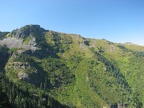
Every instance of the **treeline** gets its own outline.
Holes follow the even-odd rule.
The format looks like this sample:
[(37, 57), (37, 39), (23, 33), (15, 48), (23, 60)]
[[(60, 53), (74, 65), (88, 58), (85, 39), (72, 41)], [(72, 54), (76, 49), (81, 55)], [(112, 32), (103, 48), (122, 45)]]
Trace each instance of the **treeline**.
[(4, 74), (1, 73), (0, 78), (0, 94), (1, 98), (0, 99), (0, 107), (5, 108), (67, 108), (69, 107), (61, 104), (57, 101), (48, 95), (44, 94), (38, 89), (37, 88), (37, 93), (35, 92), (29, 91), (29, 89), (25, 86), (27, 85), (19, 86), (9, 81), (4, 75)]
[[(141, 99), (140, 101), (138, 97), (139, 95), (139, 94), (132, 91), (127, 82), (125, 78), (120, 71), (120, 69), (112, 62), (106, 58), (100, 53), (99, 52), (95, 52), (96, 56), (97, 54), (98, 60), (98, 61), (102, 62), (105, 66), (106, 68), (105, 72), (107, 72), (104, 74), (108, 74), (107, 73), (113, 77), (113, 79), (114, 77), (116, 81), (114, 85), (118, 86), (117, 87), (116, 93), (117, 92), (118, 92), (120, 97), (121, 97), (122, 100), (118, 102), (117, 103), (118, 104), (120, 103), (124, 105), (125, 106), (140, 108), (142, 107)], [(98, 88), (92, 81), (91, 85), (94, 89), (94, 91), (95, 91), (99, 94), (101, 98), (105, 100), (105, 101), (109, 103), (109, 101), (105, 98), (103, 96), (98, 90), (97, 88)], [(141, 55), (143, 53), (137, 52), (132, 52), (136, 55), (135, 56)], [(112, 104), (111, 107), (114, 108), (117, 106), (116, 103), (115, 104)], [(108, 80), (107, 82), (109, 82)]]
[(119, 45), (117, 46), (125, 52), (130, 52), (137, 57), (144, 57), (144, 51), (134, 51), (129, 49), (122, 45)]
[(7, 63), (7, 62), (9, 58), (9, 51), (8, 53), (9, 49), (6, 47), (8, 46), (0, 46), (0, 71), (3, 71), (6, 63)]
[(97, 55), (99, 62), (100, 60), (103, 64), (104, 62), (104, 64), (106, 67), (106, 72), (111, 72), (112, 76), (116, 78), (117, 79), (117, 83), (123, 85), (125, 89), (130, 90), (129, 87), (129, 86), (124, 77), (121, 73), (119, 69), (110, 61), (106, 59), (103, 55), (97, 52), (94, 53)]
[[(93, 89), (105, 102), (111, 106), (111, 108), (115, 108), (119, 103), (122, 103), (124, 107), (128, 105), (130, 100), (129, 96), (132, 92), (125, 78), (122, 73), (121, 73), (119, 68), (115, 65), (115, 63), (107, 59), (104, 55), (99, 52), (91, 50), (96, 54), (98, 61), (96, 61), (92, 64), (93, 66), (102, 67), (94, 71), (90, 73), (89, 72), (89, 77), (92, 79), (89, 81), (90, 85)], [(105, 66), (103, 67), (97, 62), (101, 62), (101, 63)], [(98, 83), (93, 83), (96, 82)]]
[[(68, 106), (64, 105), (63, 105), (56, 100), (52, 98), (52, 97), (48, 95), (48, 91), (46, 92), (38, 87), (31, 87), (25, 83), (19, 85), (12, 82), (8, 79), (6, 78), (5, 74), (5, 70), (4, 68), (8, 60), (11, 53), (11, 51), (5, 46), (0, 46), (0, 108), (68, 108)], [(21, 57), (22, 61), (29, 61), (29, 57), (25, 56), (23, 56)]]

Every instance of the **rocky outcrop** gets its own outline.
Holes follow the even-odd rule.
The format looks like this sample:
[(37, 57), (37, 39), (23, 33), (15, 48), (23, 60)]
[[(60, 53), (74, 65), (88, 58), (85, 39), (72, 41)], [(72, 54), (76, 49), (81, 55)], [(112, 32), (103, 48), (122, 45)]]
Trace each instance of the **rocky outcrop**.
[(28, 74), (24, 73), (26, 72), (20, 71), (18, 74), (19, 79), (21, 80), (25, 80), (29, 79), (28, 76)]
[(30, 34), (34, 35), (38, 33), (44, 33), (46, 30), (42, 28), (38, 25), (27, 25), (19, 29), (17, 29), (12, 31), (12, 35), (13, 35), (17, 38), (23, 38), (23, 39), (29, 36), (30, 36)]
[(32, 66), (27, 62), (12, 62), (8, 61), (10, 62), (6, 65), (5, 70), (8, 72), (12, 70), (13, 71), (15, 72), (12, 74), (16, 74), (14, 76), (20, 80), (22, 81), (26, 81), (27, 82), (38, 86), (41, 82), (43, 82), (44, 79), (41, 79), (40, 76), (44, 73), (39, 72), (36, 68)]
[(10, 37), (6, 38), (4, 40), (0, 41), (0, 45), (5, 45), (9, 48), (18, 48), (22, 49), (20, 48), (27, 50), (34, 50), (35, 51), (37, 49), (35, 39), (34, 37), (31, 37), (28, 43), (23, 43), (23, 39), (18, 39), (13, 37)]
[(6, 38), (0, 41), (0, 45), (5, 45), (9, 48), (20, 48), (22, 46), (22, 42), (23, 40), (22, 39), (18, 39), (13, 37), (9, 37), (7, 38)]
[(42, 28), (38, 25), (27, 25), (19, 29), (14, 30), (10, 33), (8, 37), (3, 39), (4, 40), (0, 40), (0, 45), (5, 45), (9, 48), (18, 48), (22, 49), (20, 48), (27, 50), (31, 50), (35, 51), (37, 48), (37, 46), (36, 46), (38, 42), (39, 40), (40, 42), (40, 37), (41, 39), (44, 34), (45, 34), (46, 30)]

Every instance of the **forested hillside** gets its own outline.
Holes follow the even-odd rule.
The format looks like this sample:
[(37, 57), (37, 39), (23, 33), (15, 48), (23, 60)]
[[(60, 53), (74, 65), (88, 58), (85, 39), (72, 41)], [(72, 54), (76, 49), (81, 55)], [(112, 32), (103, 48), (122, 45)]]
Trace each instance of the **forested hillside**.
[(144, 108), (144, 85), (144, 47), (133, 44), (125, 44), (115, 43), (102, 39), (103, 40), (85, 38), (79, 35), (75, 34), (69, 34), (46, 30), (38, 25), (27, 25), (19, 29), (16, 29), (11, 32), (0, 32), (0, 97), (0, 107), (29, 108), (121, 108)]

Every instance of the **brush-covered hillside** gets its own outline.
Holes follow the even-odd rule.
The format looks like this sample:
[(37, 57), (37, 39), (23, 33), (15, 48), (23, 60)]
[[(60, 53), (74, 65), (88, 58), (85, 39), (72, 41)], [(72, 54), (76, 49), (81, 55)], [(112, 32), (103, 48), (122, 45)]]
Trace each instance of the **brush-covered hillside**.
[(1, 97), (0, 102), (0, 107), (28, 108), (144, 108), (144, 51), (144, 47), (142, 46), (135, 45), (131, 43), (120, 44), (111, 42), (106, 40), (101, 40), (86, 38), (76, 34), (69, 34), (46, 30), (38, 25), (27, 25), (21, 28), (16, 29), (11, 32), (0, 32), (0, 69), (1, 73), (0, 78), (0, 93)]

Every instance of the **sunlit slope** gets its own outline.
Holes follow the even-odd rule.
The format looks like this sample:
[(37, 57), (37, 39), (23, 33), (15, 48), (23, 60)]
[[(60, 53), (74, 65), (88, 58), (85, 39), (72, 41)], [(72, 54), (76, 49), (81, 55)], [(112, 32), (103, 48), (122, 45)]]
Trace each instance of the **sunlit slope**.
[[(132, 44), (120, 44), (111, 42), (106, 40), (102, 40), (85, 38), (79, 35), (75, 34), (70, 34), (62, 33), (44, 29), (37, 25), (28, 25), (2, 36), (6, 39), (0, 41), (1, 46), (4, 42), (9, 48), (9, 57), (6, 63), (5, 68), (5, 73), (7, 77), (14, 83), (18, 85), (24, 85), (28, 84), (41, 90), (44, 90), (43, 94), (47, 94), (51, 96), (56, 100), (62, 104), (70, 107), (85, 108), (97, 108), (108, 107), (114, 108), (119, 104), (124, 106), (137, 108), (141, 108), (144, 102), (143, 86), (144, 80), (143, 81), (144, 74), (143, 70), (144, 60), (144, 47)], [(11, 38), (16, 40), (21, 43), (17, 47), (17, 43), (14, 45), (9, 47), (8, 43), (12, 44)], [(35, 91), (34, 88), (28, 88), (32, 90), (30, 91)]]

